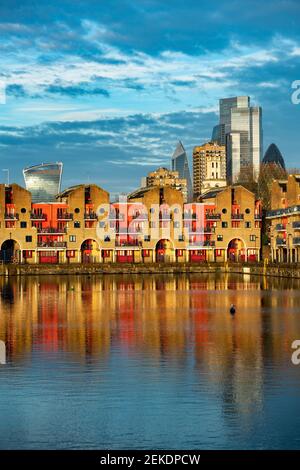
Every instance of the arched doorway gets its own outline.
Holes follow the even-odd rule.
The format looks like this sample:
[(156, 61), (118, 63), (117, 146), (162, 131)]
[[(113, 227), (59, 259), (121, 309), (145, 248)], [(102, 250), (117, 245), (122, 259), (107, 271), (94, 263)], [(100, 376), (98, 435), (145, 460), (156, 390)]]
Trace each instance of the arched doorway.
[(87, 263), (94, 263), (99, 261), (99, 254), (100, 252), (98, 244), (95, 240), (91, 239), (87, 239), (82, 243), (81, 248), (81, 262), (86, 264)]
[(239, 238), (235, 238), (229, 242), (228, 249), (228, 260), (230, 261), (237, 262), (241, 262), (246, 261), (246, 250), (244, 242), (240, 239)]
[(159, 262), (169, 262), (173, 261), (173, 246), (170, 240), (166, 239), (163, 239), (159, 240), (156, 246), (156, 261)]
[(12, 239), (10, 239), (3, 242), (1, 248), (1, 256), (0, 254), (1, 260), (5, 263), (19, 263), (20, 261), (21, 254), (20, 247), (18, 242)]

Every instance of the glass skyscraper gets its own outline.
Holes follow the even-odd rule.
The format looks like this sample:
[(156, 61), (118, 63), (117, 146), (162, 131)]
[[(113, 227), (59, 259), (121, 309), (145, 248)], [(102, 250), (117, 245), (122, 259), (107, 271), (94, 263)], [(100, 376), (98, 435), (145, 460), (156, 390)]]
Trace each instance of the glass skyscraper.
[(62, 162), (56, 163), (48, 163), (32, 166), (24, 169), (23, 172), (25, 182), (27, 190), (31, 192), (33, 203), (41, 203), (54, 202), (58, 193), (60, 192), (63, 166)]
[(182, 143), (179, 141), (173, 154), (172, 159), (172, 171), (177, 171), (180, 178), (186, 179), (187, 185), (187, 196), (189, 202), (192, 198), (193, 193), (192, 184), (189, 168), (187, 155)]
[(218, 126), (214, 130), (214, 140), (222, 145), (226, 145), (227, 163), (227, 175), (229, 182), (235, 182), (242, 173), (249, 170), (253, 171), (254, 178), (258, 179), (260, 164), (262, 157), (262, 145), (263, 141), (262, 124), (262, 112), (261, 107), (250, 107), (250, 98), (247, 96), (240, 96), (231, 98), (221, 99), (219, 104), (220, 108), (220, 121)]

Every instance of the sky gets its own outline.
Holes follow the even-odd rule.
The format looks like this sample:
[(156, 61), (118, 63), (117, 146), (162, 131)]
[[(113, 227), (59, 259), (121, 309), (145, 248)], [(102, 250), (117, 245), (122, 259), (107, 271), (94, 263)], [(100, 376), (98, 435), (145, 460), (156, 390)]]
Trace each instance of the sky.
[[(63, 187), (83, 183), (96, 183), (112, 193), (129, 192), (140, 186), (141, 177), (159, 166), (169, 166), (171, 156), (179, 139), (183, 142), (191, 162), (192, 148), (211, 139), (212, 126), (218, 123), (218, 99), (232, 96), (249, 94), (252, 104), (263, 106), (264, 151), (271, 142), (277, 143), (289, 167), (299, 167), (299, 138), (300, 106), (292, 103), (292, 82), (300, 79), (300, 0), (243, 0), (123, 0), (48, 0), (44, 2), (29, 0), (0, 0), (0, 170), (10, 168), (10, 180), (23, 185), (22, 168), (43, 162), (60, 161), (64, 163)], [(0, 178), (4, 183), (7, 173), (0, 171)]]

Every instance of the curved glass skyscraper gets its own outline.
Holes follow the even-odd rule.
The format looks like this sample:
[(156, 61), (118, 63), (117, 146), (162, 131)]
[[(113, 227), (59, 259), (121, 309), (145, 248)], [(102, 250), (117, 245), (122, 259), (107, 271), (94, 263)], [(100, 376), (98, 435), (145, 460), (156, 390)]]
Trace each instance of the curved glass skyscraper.
[(24, 169), (23, 172), (26, 188), (32, 195), (32, 203), (49, 202), (54, 202), (56, 199), (56, 195), (60, 192), (63, 164), (59, 162), (57, 163), (48, 163), (32, 166)]

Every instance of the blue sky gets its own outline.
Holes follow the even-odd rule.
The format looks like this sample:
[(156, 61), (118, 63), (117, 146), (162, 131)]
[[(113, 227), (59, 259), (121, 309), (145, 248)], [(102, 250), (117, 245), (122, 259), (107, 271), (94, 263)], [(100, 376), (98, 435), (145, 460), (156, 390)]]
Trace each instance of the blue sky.
[(191, 157), (192, 147), (210, 139), (212, 127), (218, 122), (218, 99), (239, 94), (249, 94), (253, 103), (263, 106), (264, 148), (274, 141), (283, 153), (288, 167), (299, 166), (299, 138), (300, 106), (291, 103), (291, 82), (300, 79), (300, 2), (296, 0), (276, 0), (263, 2), (255, 0), (218, 0), (214, 2), (197, 0), (60, 0), (34, 1), (1, 0), (0, 7), (0, 83), (6, 90), (6, 102), (0, 105), (0, 156), (2, 168), (10, 168), (12, 180), (22, 183), (22, 167), (45, 161), (64, 161), (64, 186), (84, 182), (95, 182), (113, 193), (129, 191), (139, 186), (140, 177), (160, 165), (168, 165), (177, 140), (181, 139)]

